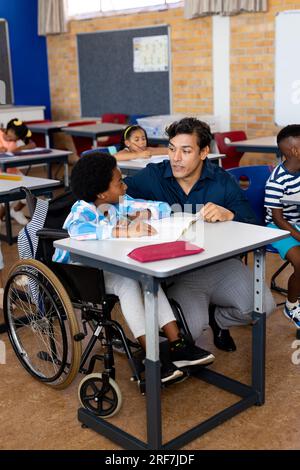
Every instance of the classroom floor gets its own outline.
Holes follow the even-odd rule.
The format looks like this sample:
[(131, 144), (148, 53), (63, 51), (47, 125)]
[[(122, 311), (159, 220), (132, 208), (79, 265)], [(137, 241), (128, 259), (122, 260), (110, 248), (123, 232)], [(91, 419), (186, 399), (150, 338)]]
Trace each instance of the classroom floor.
[[(6, 364), (0, 364), (0, 407), (1, 411), (0, 430), (0, 449), (80, 449), (84, 450), (115, 449), (120, 448), (107, 439), (88, 429), (82, 429), (77, 419), (77, 410), (79, 406), (77, 395), (78, 385), (82, 377), (78, 376), (74, 383), (66, 390), (56, 391), (34, 380), (20, 365), (11, 347), (6, 334), (0, 336), (6, 345)], [(299, 391), (300, 381), (300, 365), (292, 364), (293, 343), (295, 339), (295, 329), (282, 314), (282, 307), (278, 307), (267, 321), (266, 388), (266, 404), (261, 407), (252, 407), (201, 437), (188, 444), (184, 449), (220, 449), (300, 449), (300, 434), (299, 426), (300, 410)], [(163, 432), (163, 441), (169, 440), (238, 400), (238, 398), (203, 382), (191, 378), (181, 383), (162, 390)], [(127, 361), (123, 356), (116, 354), (116, 380), (122, 392), (123, 402), (120, 412), (110, 421), (141, 439), (146, 440), (145, 415), (145, 399), (139, 392), (136, 384), (130, 381), (130, 371)], [(204, 333), (201, 345), (215, 354), (216, 359), (212, 369), (248, 384), (251, 359), (251, 326), (232, 328), (231, 332), (237, 345), (237, 351), (232, 353), (221, 352), (214, 347), (210, 330)], [(6, 265), (5, 276), (10, 265), (17, 259), (16, 245), (10, 247), (5, 243), (1, 243)], [(271, 254), (267, 254), (267, 277), (268, 283), (271, 274), (280, 264), (279, 256)], [(285, 283), (291, 271), (287, 270), (281, 275), (281, 282)], [(275, 298), (279, 301), (284, 299), (276, 293)], [(116, 315), (120, 318), (121, 313), (117, 311)]]

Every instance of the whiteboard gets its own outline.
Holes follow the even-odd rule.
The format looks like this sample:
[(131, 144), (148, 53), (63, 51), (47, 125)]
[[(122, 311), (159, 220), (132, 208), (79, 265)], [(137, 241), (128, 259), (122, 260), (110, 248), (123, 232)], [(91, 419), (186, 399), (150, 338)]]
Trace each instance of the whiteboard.
[(10, 51), (9, 40), (8, 25), (5, 19), (0, 18), (0, 105), (12, 104), (14, 100), (13, 91), (12, 73), (11, 68)]
[(280, 126), (296, 123), (300, 125), (300, 62), (299, 58), (300, 50), (300, 10), (292, 10), (278, 13), (275, 22), (275, 123)]

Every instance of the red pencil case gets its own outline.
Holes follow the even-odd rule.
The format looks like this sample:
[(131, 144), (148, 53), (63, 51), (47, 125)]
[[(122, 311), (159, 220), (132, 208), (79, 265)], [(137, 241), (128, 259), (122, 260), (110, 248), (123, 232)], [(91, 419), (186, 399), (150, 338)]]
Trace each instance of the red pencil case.
[(148, 262), (187, 256), (200, 253), (204, 251), (204, 249), (185, 241), (175, 241), (173, 242), (169, 242), (158, 244), (148, 245), (137, 248), (131, 251), (127, 256), (137, 261), (142, 262)]

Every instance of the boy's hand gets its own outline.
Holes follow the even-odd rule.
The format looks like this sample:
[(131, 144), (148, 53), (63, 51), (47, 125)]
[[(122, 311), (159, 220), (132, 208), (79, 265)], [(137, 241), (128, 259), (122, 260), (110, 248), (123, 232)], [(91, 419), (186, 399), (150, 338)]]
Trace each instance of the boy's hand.
[(1, 153), (5, 153), (7, 150), (8, 149), (4, 147), (0, 147), (0, 151)]
[(128, 229), (128, 237), (138, 237), (155, 235), (157, 232), (152, 226), (143, 222), (139, 221), (134, 221), (129, 224)]
[(138, 220), (136, 220), (129, 223), (123, 221), (118, 223), (113, 230), (113, 236), (117, 238), (124, 238), (148, 236), (154, 235), (158, 232), (150, 225)]
[(227, 209), (223, 207), (210, 202), (209, 202), (204, 205), (204, 206), (200, 211), (200, 213), (203, 217), (204, 221), (209, 222), (214, 222), (221, 221), (219, 222), (229, 221), (233, 220), (234, 216), (234, 213)]
[(145, 210), (137, 211), (136, 213), (129, 215), (128, 214), (128, 219), (131, 220), (139, 219), (142, 220), (147, 220), (151, 218), (151, 211), (148, 209), (143, 209)]

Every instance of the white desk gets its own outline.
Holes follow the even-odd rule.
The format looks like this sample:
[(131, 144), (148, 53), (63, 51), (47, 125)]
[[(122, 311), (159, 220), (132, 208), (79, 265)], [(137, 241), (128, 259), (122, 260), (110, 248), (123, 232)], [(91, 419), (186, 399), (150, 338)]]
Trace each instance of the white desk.
[(48, 152), (35, 154), (35, 150), (33, 148), (32, 152), (28, 151), (24, 151), (21, 155), (16, 156), (1, 154), (0, 157), (0, 167), (2, 171), (6, 171), (7, 168), (24, 166), (25, 165), (35, 165), (43, 163), (48, 164), (48, 178), (51, 179), (51, 163), (60, 162), (64, 164), (64, 183), (65, 187), (69, 187), (68, 162), (68, 157), (72, 152), (65, 150), (49, 149)]
[(93, 141), (93, 146), (96, 147), (98, 146), (97, 142), (97, 138), (99, 137), (115, 135), (121, 133), (126, 127), (126, 125), (110, 123), (98, 123), (100, 124), (86, 125), (70, 127), (64, 127), (60, 130), (72, 136), (87, 137), (91, 138)]
[[(147, 444), (117, 427), (109, 422), (95, 416), (85, 409), (79, 409), (78, 419), (87, 426), (104, 435), (125, 448), (134, 449), (175, 449), (179, 448), (247, 408), (253, 405), (260, 405), (264, 404), (265, 382), (265, 316), (263, 304), (264, 274), (264, 249), (259, 249), (267, 244), (286, 237), (289, 232), (235, 222), (224, 222), (226, 223), (205, 224), (204, 253), (186, 257), (149, 263), (139, 263), (127, 257), (127, 253), (140, 244), (129, 241), (79, 241), (68, 239), (55, 241), (53, 246), (70, 251), (72, 260), (87, 265), (92, 266), (139, 280), (143, 287), (145, 299), (146, 321), (146, 337), (147, 351), (146, 358)], [(253, 318), (255, 322), (253, 327), (252, 354), (252, 384), (246, 385), (205, 368), (194, 373), (196, 377), (237, 395), (241, 398), (238, 402), (165, 444), (162, 444), (160, 385), (160, 372), (157, 311), (157, 292), (159, 281), (168, 277), (217, 262), (245, 252), (255, 250), (254, 275), (255, 291)]]
[(39, 120), (44, 120), (44, 114), (45, 106), (22, 106), (4, 105), (0, 105), (0, 123), (4, 128), (11, 119), (17, 118), (22, 121)]
[[(7, 200), (11, 201), (12, 200), (9, 194), (10, 191), (20, 188), (21, 186), (26, 187), (32, 191), (43, 188), (55, 187), (60, 185), (60, 181), (51, 179), (42, 178), (26, 176), (21, 176), (21, 180), (17, 180), (3, 179), (0, 176), (0, 201), (1, 203)], [(9, 177), (15, 176), (10, 174), (3, 174)], [(16, 194), (14, 192), (14, 197)]]
[(100, 118), (77, 118), (79, 119), (67, 120), (53, 121), (41, 123), (29, 124), (29, 127), (32, 132), (45, 135), (45, 144), (48, 149), (54, 146), (52, 140), (53, 134), (57, 133), (62, 131), (62, 128), (66, 127), (70, 124), (74, 122), (78, 122), (82, 121), (83, 126), (85, 121), (89, 122), (93, 121), (97, 122)]
[(31, 190), (33, 194), (37, 195), (46, 194), (46, 193), (50, 195), (55, 188), (61, 184), (60, 181), (56, 180), (41, 178), (31, 177), (23, 175), (21, 180), (12, 180), (0, 179), (0, 203), (4, 203), (6, 206), (6, 216), (5, 220), (6, 230), (6, 235), (0, 234), (0, 239), (6, 241), (10, 244), (17, 240), (12, 236), (11, 217), (10, 219), (9, 202), (12, 201), (19, 200), (24, 198), (24, 193), (21, 189), (17, 190), (21, 187), (26, 187)]
[[(152, 163), (158, 163), (158, 162), (163, 160), (164, 159), (169, 159), (168, 155), (165, 155), (159, 156), (158, 155), (148, 159), (137, 159), (122, 161), (118, 161), (118, 165), (121, 170), (126, 170), (128, 171), (128, 175), (130, 175), (134, 174), (147, 166), (147, 164)], [(219, 166), (223, 166), (221, 162), (223, 158), (227, 158), (225, 154), (208, 154), (207, 157), (210, 160), (218, 160), (218, 162)], [(101, 148), (98, 149), (101, 151)]]
[(235, 147), (238, 151), (242, 152), (259, 153), (271, 153), (275, 154), (277, 159), (281, 161), (281, 153), (278, 148), (276, 140), (276, 136), (268, 136), (262, 137), (228, 143), (227, 145)]

